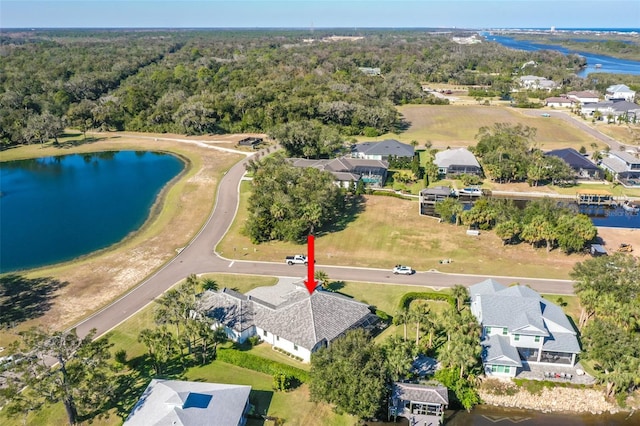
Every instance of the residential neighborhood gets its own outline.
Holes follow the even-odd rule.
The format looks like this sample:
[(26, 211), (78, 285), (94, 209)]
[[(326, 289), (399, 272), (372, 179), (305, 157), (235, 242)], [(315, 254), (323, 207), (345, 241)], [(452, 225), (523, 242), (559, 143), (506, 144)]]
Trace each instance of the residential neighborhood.
[[(21, 2), (10, 1), (2, 15), (16, 26), (3, 28), (0, 46), (0, 305), (0, 424), (7, 425), (351, 426), (504, 424), (640, 424), (640, 99), (640, 37), (633, 28), (564, 29), (571, 20), (593, 15), (595, 22), (626, 23), (636, 3), (621, 13), (603, 13), (602, 8), (520, 7), (516, 21), (504, 22), (513, 5), (491, 11), (504, 28), (448, 27), (445, 19), (479, 15), (476, 3), (438, 15), (445, 2), (386, 9), (406, 26), (376, 27), (370, 16), (388, 2), (368, 6), (356, 13), (339, 2), (319, 11), (312, 2), (305, 6), (315, 22), (271, 27), (276, 12), (284, 23), (301, 5), (256, 4), (249, 12), (232, 3), (213, 8), (210, 2), (182, 8), (121, 5), (118, 26), (91, 27), (109, 16), (102, 0), (79, 9), (96, 12), (84, 17), (60, 3), (50, 10), (53, 27), (31, 24)], [(168, 27), (156, 19), (169, 11), (168, 24), (182, 17), (194, 27)], [(554, 17), (548, 28), (530, 28), (536, 15), (543, 24)], [(62, 26), (62, 10), (75, 20)], [(408, 24), (418, 16), (428, 28)]]

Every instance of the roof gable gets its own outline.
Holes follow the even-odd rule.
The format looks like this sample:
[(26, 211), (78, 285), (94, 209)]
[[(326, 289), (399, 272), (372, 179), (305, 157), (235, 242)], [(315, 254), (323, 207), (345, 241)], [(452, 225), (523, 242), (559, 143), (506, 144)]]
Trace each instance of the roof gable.
[(378, 142), (367, 142), (355, 145), (354, 149), (357, 152), (363, 153), (365, 155), (376, 155), (387, 156), (392, 155), (400, 157), (413, 157), (415, 152), (413, 146), (402, 143), (394, 139), (388, 139)]
[(450, 149), (436, 153), (434, 163), (439, 167), (448, 167), (454, 165), (462, 165), (480, 167), (479, 163), (473, 154), (465, 148), (459, 148), (455, 149)]
[(521, 367), (522, 365), (517, 349), (509, 344), (509, 339), (506, 337), (498, 335), (491, 335), (481, 342), (483, 349), (482, 356), (483, 362), (491, 364)]
[(448, 405), (448, 391), (446, 387), (440, 385), (436, 386), (396, 382), (393, 385), (393, 397), (401, 400), (408, 401), (435, 404), (441, 404)]

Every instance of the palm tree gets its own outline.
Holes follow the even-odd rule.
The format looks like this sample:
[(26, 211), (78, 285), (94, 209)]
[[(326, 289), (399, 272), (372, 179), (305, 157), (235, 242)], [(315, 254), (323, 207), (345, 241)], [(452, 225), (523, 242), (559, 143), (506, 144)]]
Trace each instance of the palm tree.
[(419, 343), (420, 333), (420, 328), (421, 322), (425, 321), (426, 318), (430, 311), (428, 306), (422, 303), (416, 303), (410, 310), (409, 314), (410, 318), (416, 322), (416, 339), (415, 344), (417, 347)]
[(456, 285), (452, 288), (451, 293), (452, 297), (456, 300), (457, 311), (460, 312), (469, 297), (469, 293), (467, 288), (461, 285)]
[(393, 324), (397, 326), (401, 324), (403, 325), (404, 331), (404, 339), (406, 342), (407, 338), (407, 323), (409, 319), (409, 314), (406, 308), (404, 309), (396, 312), (393, 318)]
[(315, 280), (321, 283), (323, 288), (328, 288), (329, 284), (329, 278), (328, 274), (324, 271), (320, 270), (316, 270), (314, 274), (314, 276)]

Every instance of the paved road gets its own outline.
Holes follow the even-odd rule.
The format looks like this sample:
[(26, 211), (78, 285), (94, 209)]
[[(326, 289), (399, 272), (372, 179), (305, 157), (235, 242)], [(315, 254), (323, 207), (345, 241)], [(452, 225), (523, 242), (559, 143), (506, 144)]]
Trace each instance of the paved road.
[(548, 113), (552, 117), (561, 119), (587, 133), (609, 146), (611, 151), (619, 151), (622, 145), (626, 150), (627, 146), (593, 128), (585, 123), (583, 119), (564, 111), (560, 111), (538, 110), (522, 110), (523, 114), (530, 116), (537, 116), (542, 120), (546, 119), (540, 115), (543, 113)]
[[(93, 328), (97, 329), (98, 336), (110, 330), (154, 300), (159, 295), (190, 274), (196, 274), (217, 272), (292, 277), (306, 277), (306, 267), (299, 265), (290, 266), (283, 263), (263, 262), (253, 262), (225, 259), (214, 252), (215, 247), (230, 227), (237, 211), (239, 199), (239, 187), (248, 159), (244, 159), (232, 167), (221, 179), (213, 212), (202, 229), (187, 246), (159, 271), (119, 299), (80, 323), (76, 327), (79, 335), (84, 336)], [(419, 272), (410, 276), (395, 276), (388, 270), (322, 265), (316, 265), (320, 269), (325, 270), (332, 279), (337, 280), (398, 284), (442, 288), (460, 284), (468, 286), (487, 278), (493, 278), (504, 284), (517, 282), (530, 286), (540, 292), (560, 294), (572, 294), (573, 287), (570, 281), (510, 277), (506, 276), (496, 277), (456, 274), (449, 274), (430, 271)], [(505, 275), (510, 273), (509, 265), (505, 265)]]

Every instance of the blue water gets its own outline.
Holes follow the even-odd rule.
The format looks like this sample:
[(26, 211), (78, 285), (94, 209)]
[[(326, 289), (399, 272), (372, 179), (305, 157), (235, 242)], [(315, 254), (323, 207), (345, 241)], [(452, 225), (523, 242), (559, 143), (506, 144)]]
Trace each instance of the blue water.
[[(565, 54), (573, 53), (578, 54), (586, 58), (587, 66), (576, 74), (581, 77), (585, 77), (590, 74), (598, 72), (620, 74), (627, 74), (640, 75), (640, 61), (635, 61), (624, 59), (615, 58), (610, 56), (601, 55), (585, 52), (570, 50), (560, 46), (548, 45), (533, 42), (524, 40), (516, 40), (510, 37), (495, 35), (486, 35), (487, 40), (497, 42), (507, 47), (514, 49), (527, 51), (544, 50), (551, 50), (558, 51)], [(595, 64), (600, 64), (602, 68), (596, 68)]]
[(147, 152), (119, 151), (43, 158), (0, 163), (0, 273), (28, 269), (69, 260), (109, 246), (119, 241), (143, 225), (162, 188), (184, 168), (184, 163), (176, 157), (168, 154)]

